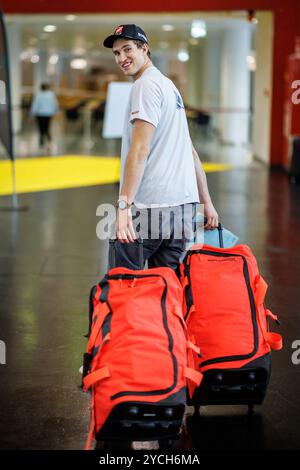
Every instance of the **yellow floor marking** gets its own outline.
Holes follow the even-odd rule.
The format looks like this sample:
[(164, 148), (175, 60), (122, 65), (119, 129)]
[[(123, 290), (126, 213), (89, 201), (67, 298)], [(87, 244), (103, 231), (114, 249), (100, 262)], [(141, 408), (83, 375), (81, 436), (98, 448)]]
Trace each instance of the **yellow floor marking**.
[[(118, 182), (120, 173), (120, 159), (117, 157), (78, 156), (70, 155), (69, 156), (30, 158), (17, 159), (15, 164), (16, 172), (16, 185), (18, 193), (25, 193), (70, 188), (89, 186), (106, 184)], [(0, 161), (0, 195), (8, 195), (12, 193), (12, 168), (11, 161)], [(232, 169), (232, 165), (222, 164), (204, 163), (203, 166), (206, 172), (224, 171)]]
[[(120, 160), (116, 157), (65, 156), (63, 157), (50, 157), (23, 159), (16, 160), (16, 184), (18, 193), (23, 193), (87, 186), (98, 185), (119, 182), (120, 166)], [(11, 194), (12, 190), (11, 165), (9, 161), (0, 162), (0, 195)]]
[(231, 164), (213, 163), (208, 163), (208, 162), (202, 164), (205, 172), (207, 173), (209, 172), (213, 172), (228, 171), (233, 169), (234, 167), (235, 166)]

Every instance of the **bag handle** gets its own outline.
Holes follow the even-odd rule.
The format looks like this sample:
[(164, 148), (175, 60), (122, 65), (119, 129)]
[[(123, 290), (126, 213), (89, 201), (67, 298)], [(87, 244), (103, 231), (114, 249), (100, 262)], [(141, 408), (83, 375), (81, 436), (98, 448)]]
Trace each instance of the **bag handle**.
[[(218, 223), (218, 227), (217, 227), (219, 239), (220, 248), (224, 248), (223, 233), (223, 228), (221, 223)], [(204, 217), (204, 226), (207, 222), (207, 217)]]
[(272, 350), (281, 350), (283, 346), (282, 336), (280, 334), (276, 333), (267, 332), (266, 335), (266, 340)]
[(110, 377), (110, 372), (109, 367), (106, 366), (93, 372), (90, 372), (83, 380), (84, 391), (88, 391), (89, 388), (96, 383)]

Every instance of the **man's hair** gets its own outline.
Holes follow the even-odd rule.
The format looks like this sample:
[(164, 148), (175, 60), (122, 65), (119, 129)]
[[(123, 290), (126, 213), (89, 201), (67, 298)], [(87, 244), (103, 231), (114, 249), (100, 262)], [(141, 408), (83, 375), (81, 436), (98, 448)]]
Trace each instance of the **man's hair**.
[[(141, 49), (145, 43), (143, 41), (137, 40), (132, 41), (136, 44), (137, 48)], [(150, 59), (151, 58), (151, 54), (149, 49), (148, 47), (147, 55)]]

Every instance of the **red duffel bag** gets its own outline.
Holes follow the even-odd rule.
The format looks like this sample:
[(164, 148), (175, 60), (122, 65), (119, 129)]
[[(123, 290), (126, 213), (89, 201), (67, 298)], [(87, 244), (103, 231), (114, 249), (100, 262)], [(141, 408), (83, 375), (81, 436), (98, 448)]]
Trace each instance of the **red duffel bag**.
[(189, 404), (219, 404), (234, 403), (258, 404), (262, 402), (270, 376), (271, 357), (270, 353), (271, 349), (278, 350), (282, 348), (282, 339), (280, 335), (269, 331), (268, 319), (279, 321), (263, 304), (268, 286), (259, 272), (255, 257), (247, 245), (239, 245), (226, 249), (203, 245), (194, 245), (188, 252), (180, 268), (182, 285), (184, 289), (184, 313), (189, 335), (194, 337), (196, 345), (200, 348), (201, 354), (193, 353), (198, 369), (204, 375), (201, 384), (192, 394)]
[(83, 385), (85, 390), (92, 390), (91, 425), (87, 446), (89, 448), (94, 437), (98, 440), (124, 439), (131, 440), (155, 440), (161, 438), (174, 438), (179, 436), (186, 400), (186, 392), (187, 378), (199, 384), (201, 375), (187, 366), (187, 347), (199, 351), (191, 342), (187, 342), (185, 323), (182, 314), (183, 293), (179, 280), (172, 269), (163, 267), (149, 270), (131, 270), (124, 268), (112, 268), (101, 282), (93, 289), (91, 297), (91, 327), (85, 359)]

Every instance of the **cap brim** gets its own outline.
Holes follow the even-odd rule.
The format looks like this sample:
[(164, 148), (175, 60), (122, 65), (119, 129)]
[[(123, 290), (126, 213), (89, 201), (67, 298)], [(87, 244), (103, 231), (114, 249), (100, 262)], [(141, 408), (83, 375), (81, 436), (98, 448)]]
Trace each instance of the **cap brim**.
[(112, 48), (113, 46), (114, 41), (118, 38), (120, 38), (120, 36), (112, 35), (108, 37), (104, 40), (103, 45), (105, 46), (103, 47)]

